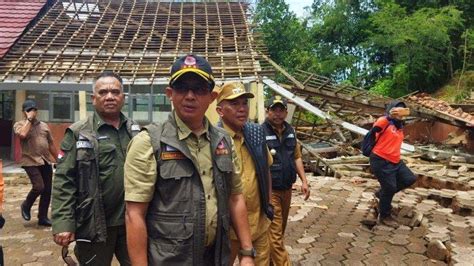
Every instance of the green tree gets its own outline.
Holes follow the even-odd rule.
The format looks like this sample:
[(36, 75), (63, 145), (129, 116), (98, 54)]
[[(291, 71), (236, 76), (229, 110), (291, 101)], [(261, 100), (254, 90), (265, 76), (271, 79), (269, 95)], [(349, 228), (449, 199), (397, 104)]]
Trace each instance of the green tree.
[(262, 0), (257, 2), (254, 17), (254, 21), (258, 26), (258, 30), (262, 36), (271, 58), (276, 62), (285, 68), (291, 73), (296, 69), (302, 69), (313, 72), (318, 71), (318, 62), (312, 51), (312, 47), (306, 25), (305, 21), (298, 19), (294, 13), (290, 11), (288, 5), (282, 0)]
[(410, 90), (432, 91), (442, 85), (450, 77), (449, 72), (453, 55), (453, 50), (450, 33), (460, 29), (462, 25), (461, 13), (455, 8), (450, 6), (437, 9), (431, 8), (422, 8), (408, 15), (406, 9), (391, 1), (385, 1), (389, 3), (383, 3), (380, 10), (371, 15), (370, 20), (371, 24), (367, 46), (372, 53), (372, 58), (384, 58), (385, 63), (388, 68), (384, 69), (390, 77), (395, 69), (386, 63), (390, 62), (393, 66), (404, 65), (409, 76), (407, 85)]

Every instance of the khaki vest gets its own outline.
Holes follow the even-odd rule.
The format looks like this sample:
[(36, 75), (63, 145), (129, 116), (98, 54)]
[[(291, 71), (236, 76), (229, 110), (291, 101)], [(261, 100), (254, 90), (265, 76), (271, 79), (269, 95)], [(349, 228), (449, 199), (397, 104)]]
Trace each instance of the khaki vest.
[[(189, 150), (184, 141), (180, 141), (177, 137), (177, 127), (173, 113), (163, 125), (157, 124), (152, 124), (144, 128), (149, 133), (157, 162), (157, 179), (153, 198), (149, 205), (146, 219), (148, 235), (148, 259), (149, 265), (207, 265), (208, 261), (213, 261), (215, 265), (228, 265), (230, 250), (230, 243), (228, 237), (229, 226), (230, 222), (228, 205), (233, 167), (232, 154), (215, 155), (218, 144), (223, 143), (230, 152), (231, 148), (231, 139), (224, 131), (213, 126), (209, 126), (210, 139), (213, 168), (213, 176), (217, 194), (218, 216), (216, 238), (214, 247), (213, 258), (204, 259), (205, 247), (205, 227), (206, 201), (200, 177), (197, 168), (197, 162), (193, 159)], [(161, 160), (161, 152), (165, 146), (170, 146), (183, 153), (186, 159)]]

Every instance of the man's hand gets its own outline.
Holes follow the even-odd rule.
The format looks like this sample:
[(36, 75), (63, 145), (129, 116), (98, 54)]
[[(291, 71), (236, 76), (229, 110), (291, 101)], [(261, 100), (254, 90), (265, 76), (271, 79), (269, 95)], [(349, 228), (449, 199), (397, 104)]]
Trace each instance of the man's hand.
[(310, 194), (309, 186), (307, 182), (303, 182), (301, 187), (301, 191), (304, 195), (304, 199), (305, 201), (309, 198)]
[(242, 256), (241, 260), (240, 261), (240, 265), (243, 266), (254, 266), (255, 264), (254, 259), (252, 257), (248, 256)]
[(75, 234), (71, 232), (60, 232), (62, 233), (55, 234), (53, 237), (55, 243), (61, 246), (68, 246), (70, 242), (74, 241), (75, 239)]
[(36, 119), (37, 114), (37, 110), (33, 109), (27, 112), (26, 113), (27, 119), (30, 121), (34, 120), (35, 119)]

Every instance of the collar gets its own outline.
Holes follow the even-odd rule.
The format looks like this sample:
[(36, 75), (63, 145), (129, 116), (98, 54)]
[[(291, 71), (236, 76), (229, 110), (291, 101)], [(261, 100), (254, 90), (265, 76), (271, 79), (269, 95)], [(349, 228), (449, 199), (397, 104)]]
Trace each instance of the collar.
[(275, 132), (281, 135), (285, 130), (286, 128), (286, 122), (284, 121), (282, 125), (282, 127), (283, 128), (279, 129), (276, 127), (267, 119), (268, 124), (270, 125), (274, 132)]
[[(98, 113), (95, 110), (94, 112), (93, 119), (93, 123), (94, 129), (98, 129), (104, 125), (108, 125), (109, 124), (105, 123)], [(124, 113), (120, 113), (120, 119), (119, 128), (120, 128), (127, 122), (127, 118), (122, 114)]]
[(234, 139), (234, 138), (238, 137), (237, 138), (243, 139), (243, 135), (242, 132), (236, 132), (231, 128), (228, 126), (222, 121), (222, 123), (223, 127), (230, 137)]
[[(192, 134), (194, 134), (190, 128), (180, 119), (178, 115), (177, 116), (174, 110), (172, 114), (176, 122), (177, 127), (178, 137), (179, 140), (183, 140), (187, 138)], [(209, 123), (208, 119), (204, 116), (204, 123), (203, 121), (204, 129), (202, 133), (206, 135), (204, 136), (209, 140), (210, 140), (209, 131)]]

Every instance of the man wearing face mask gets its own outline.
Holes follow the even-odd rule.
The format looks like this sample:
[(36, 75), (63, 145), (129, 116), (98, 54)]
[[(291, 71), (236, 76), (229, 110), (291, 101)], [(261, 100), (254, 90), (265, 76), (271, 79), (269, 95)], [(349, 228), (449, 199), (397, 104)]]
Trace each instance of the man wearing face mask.
[(378, 223), (393, 227), (398, 227), (398, 223), (391, 215), (391, 201), (396, 193), (412, 185), (416, 180), (415, 176), (400, 158), (401, 146), (404, 138), (403, 127), (403, 120), (409, 113), (405, 103), (398, 101), (392, 101), (387, 107), (387, 112), (386, 116), (380, 117), (374, 124), (371, 130), (376, 133), (376, 143), (370, 156), (370, 164), (372, 172), (377, 178), (380, 184), (380, 190), (374, 194), (379, 200), (379, 210)]
[(14, 132), (19, 137), (22, 151), (22, 155), (20, 163), (25, 170), (32, 184), (32, 188), (27, 197), (21, 204), (21, 214), (24, 220), (29, 221), (31, 218), (31, 208), (35, 201), (40, 196), (38, 211), (38, 225), (43, 226), (51, 226), (51, 222), (47, 215), (51, 197), (52, 179), (52, 168), (51, 164), (56, 162), (57, 153), (50, 130), (47, 124), (39, 120), (37, 106), (34, 100), (28, 99), (24, 102), (22, 107), (25, 119), (14, 123)]

